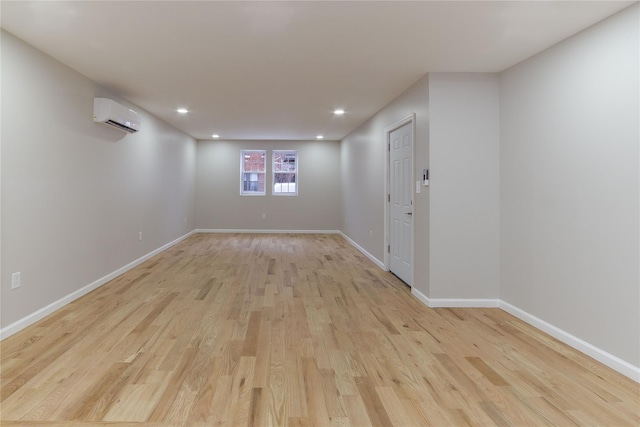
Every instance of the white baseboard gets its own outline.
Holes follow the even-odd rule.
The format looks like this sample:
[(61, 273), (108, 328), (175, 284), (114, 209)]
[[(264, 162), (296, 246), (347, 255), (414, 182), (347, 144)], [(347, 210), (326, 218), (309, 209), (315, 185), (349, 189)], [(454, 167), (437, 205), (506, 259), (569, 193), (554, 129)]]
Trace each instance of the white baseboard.
[(430, 308), (430, 300), (428, 297), (418, 290), (412, 286), (411, 290), (411, 294), (413, 295), (425, 305)]
[(640, 367), (635, 366), (545, 321), (527, 312), (504, 301), (497, 299), (433, 299), (428, 297), (418, 290), (412, 287), (411, 293), (419, 300), (427, 306), (432, 308), (439, 307), (460, 307), (477, 308), (496, 307), (501, 309), (583, 353), (637, 382), (640, 382)]
[(0, 329), (0, 341), (5, 339), (14, 334), (40, 320), (57, 310), (94, 290), (124, 273), (130, 270), (147, 260), (167, 249), (197, 232), (194, 230), (173, 241), (149, 253), (89, 284), (46, 306), (5, 327)]
[(529, 324), (552, 336), (562, 342), (574, 348), (635, 381), (640, 383), (640, 367), (631, 364), (589, 343), (525, 311), (504, 301), (500, 301), (499, 308), (511, 314)]
[(499, 299), (458, 299), (430, 298), (425, 295), (415, 288), (412, 288), (411, 293), (422, 302), (429, 307), (434, 308), (494, 308), (499, 307)]
[(353, 240), (341, 231), (339, 231), (339, 234), (353, 246), (357, 249), (364, 255), (380, 268), (385, 271), (384, 263), (379, 260), (372, 255), (359, 245)]
[(337, 230), (283, 230), (261, 229), (198, 229), (194, 232), (201, 233), (245, 233), (268, 234), (341, 234), (341, 232)]

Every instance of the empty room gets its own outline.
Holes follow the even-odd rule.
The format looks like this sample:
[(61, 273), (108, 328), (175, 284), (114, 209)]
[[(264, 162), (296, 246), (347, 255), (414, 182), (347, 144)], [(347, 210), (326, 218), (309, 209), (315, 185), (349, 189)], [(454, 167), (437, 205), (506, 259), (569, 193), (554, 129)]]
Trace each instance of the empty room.
[(640, 426), (640, 4), (627, 1), (104, 1), (3, 1), (0, 5), (0, 357), (0, 425), (16, 426)]

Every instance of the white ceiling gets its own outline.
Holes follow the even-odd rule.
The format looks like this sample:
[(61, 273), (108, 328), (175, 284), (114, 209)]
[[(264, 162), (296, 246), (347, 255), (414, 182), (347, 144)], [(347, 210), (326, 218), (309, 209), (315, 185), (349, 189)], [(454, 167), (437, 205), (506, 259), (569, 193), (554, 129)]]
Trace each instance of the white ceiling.
[[(1, 27), (196, 138), (209, 140), (213, 132), (225, 139), (314, 139), (318, 133), (333, 141), (341, 139), (428, 72), (499, 72), (634, 3), (630, 1), (371, 1), (220, 2), (210, 1), (69, 1), (1, 1)], [(338, 106), (348, 111), (340, 118), (331, 113)], [(189, 108), (189, 115), (176, 114), (177, 107)]]

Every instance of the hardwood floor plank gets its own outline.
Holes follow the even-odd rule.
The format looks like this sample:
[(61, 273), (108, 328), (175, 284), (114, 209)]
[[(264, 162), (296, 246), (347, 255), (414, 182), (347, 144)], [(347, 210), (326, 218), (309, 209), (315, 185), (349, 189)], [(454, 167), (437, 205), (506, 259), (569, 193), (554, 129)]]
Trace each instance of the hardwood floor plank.
[(131, 365), (127, 363), (114, 363), (101, 379), (96, 383), (94, 387), (73, 405), (69, 409), (64, 418), (75, 421), (87, 420), (92, 421), (100, 421), (110, 408), (111, 405), (117, 394), (126, 382), (125, 373)]
[(221, 357), (211, 357), (211, 353), (200, 352), (202, 355), (209, 354), (209, 358), (206, 363), (202, 371), (197, 370), (193, 370), (193, 374), (197, 375), (201, 378), (197, 385), (192, 388), (197, 394), (191, 412), (186, 419), (188, 424), (193, 424), (206, 422), (209, 413), (216, 409), (213, 403), (217, 385), (223, 371), (223, 362)]
[(166, 387), (164, 392), (158, 401), (154, 409), (149, 418), (149, 421), (158, 423), (164, 421), (170, 408), (177, 396), (183, 383), (187, 376), (190, 368), (195, 359), (196, 353), (196, 349), (192, 348), (186, 348), (176, 368), (171, 375), (167, 375)]
[(117, 401), (113, 403), (103, 418), (104, 422), (144, 422), (148, 420), (154, 409), (160, 389), (151, 385), (141, 384), (128, 384), (124, 386), (119, 395)]
[(263, 388), (253, 388), (252, 393), (249, 411), (249, 419), (248, 426), (262, 426), (268, 424), (268, 396)]
[(352, 395), (357, 394), (357, 387), (353, 378), (361, 375), (360, 372), (355, 372), (351, 369), (351, 365), (345, 356), (342, 350), (331, 350), (329, 353), (330, 365), (335, 374), (335, 379), (336, 387), (341, 396)]
[(255, 370), (253, 378), (253, 387), (260, 388), (268, 388), (269, 378), (271, 367), (271, 346), (272, 340), (271, 336), (272, 332), (272, 322), (264, 318), (264, 312), (263, 317), (260, 327), (256, 348), (256, 357)]
[(255, 364), (255, 357), (242, 356), (239, 361), (237, 370), (233, 376), (233, 381), (231, 391), (231, 407), (229, 412), (231, 425), (236, 426), (245, 426), (249, 425), (250, 418), (251, 400), (253, 396), (253, 390), (252, 383)]
[(167, 307), (180, 293), (174, 292), (168, 295), (154, 307), (152, 311), (133, 329), (132, 333), (138, 333), (142, 332), (151, 325), (151, 324)]
[(489, 366), (479, 357), (466, 357), (466, 360), (470, 363), (489, 380), (493, 384), (497, 386), (507, 386), (510, 384), (505, 380), (495, 371)]
[(513, 425), (505, 416), (492, 402), (481, 402), (480, 405), (482, 408), (495, 424), (496, 426), (503, 427), (509, 427)]
[(640, 385), (498, 309), (427, 308), (410, 294), (410, 289), (389, 273), (380, 270), (338, 235), (196, 234), (2, 342), (0, 378), (1, 424), (5, 426), (136, 426), (140, 427), (281, 426), (537, 426), (640, 425)]
[(358, 377), (356, 380), (356, 384), (368, 415), (372, 423), (377, 426), (382, 426), (393, 425), (384, 407), (380, 398), (371, 382), (365, 377)]
[(246, 335), (244, 339), (244, 345), (242, 351), (242, 356), (256, 356), (257, 350), (258, 341), (260, 330), (261, 317), (261, 312), (257, 311), (252, 311), (249, 318)]
[(347, 413), (352, 425), (360, 427), (374, 427), (369, 417), (364, 403), (360, 395), (356, 394), (357, 395), (349, 395), (344, 397)]
[(233, 377), (230, 375), (224, 375), (219, 378), (216, 387), (212, 403), (210, 406), (211, 410), (206, 415), (206, 420), (203, 424), (216, 425), (226, 424), (229, 419), (229, 412), (231, 408), (231, 397), (233, 382)]
[(335, 372), (331, 369), (320, 369), (319, 367), (320, 378), (324, 400), (327, 410), (330, 419), (345, 417), (344, 404), (341, 396), (337, 388), (335, 378)]
[(313, 358), (303, 356), (302, 361), (303, 376), (307, 401), (308, 418), (311, 425), (316, 426), (330, 426), (330, 420), (328, 411), (322, 388), (321, 375), (317, 367)]
[(394, 391), (393, 387), (375, 387), (376, 392), (391, 422), (390, 425), (399, 426), (406, 426), (415, 425), (415, 420), (413, 420), (408, 416), (408, 412)]

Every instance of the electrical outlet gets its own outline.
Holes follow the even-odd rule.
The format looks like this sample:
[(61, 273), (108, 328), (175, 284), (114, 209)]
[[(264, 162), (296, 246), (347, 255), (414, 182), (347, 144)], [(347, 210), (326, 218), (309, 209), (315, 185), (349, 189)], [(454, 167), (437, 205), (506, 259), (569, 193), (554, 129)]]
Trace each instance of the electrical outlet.
[(188, 223), (187, 222), (187, 218), (185, 215), (183, 220), (184, 224)]
[(142, 241), (143, 239), (143, 234), (141, 230), (139, 233), (139, 241)]
[(370, 237), (373, 237), (373, 232), (374, 231), (370, 230)]
[(262, 213), (262, 218), (263, 220), (267, 218), (267, 214), (266, 213)]
[(13, 273), (11, 279), (11, 289), (15, 289), (20, 287), (21, 285), (21, 273), (19, 272), (15, 272), (17, 273)]

